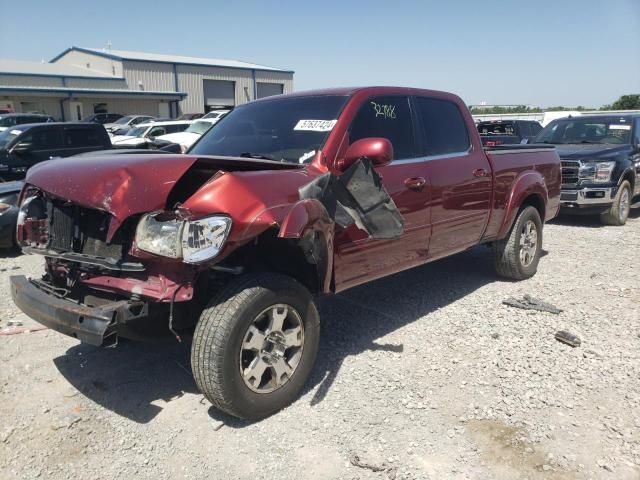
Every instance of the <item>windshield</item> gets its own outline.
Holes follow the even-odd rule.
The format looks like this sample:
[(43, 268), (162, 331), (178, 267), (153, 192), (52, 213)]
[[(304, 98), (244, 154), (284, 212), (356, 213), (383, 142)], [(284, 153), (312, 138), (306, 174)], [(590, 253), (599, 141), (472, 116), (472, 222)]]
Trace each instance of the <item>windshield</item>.
[(196, 121), (185, 130), (185, 132), (187, 132), (196, 134), (201, 135), (205, 133), (213, 124), (209, 122), (200, 121)]
[(112, 123), (117, 124), (124, 125), (129, 123), (130, 119), (131, 121), (133, 117), (129, 116), (125, 116), (120, 118), (114, 122)]
[(8, 127), (16, 125), (16, 118), (14, 117), (0, 117), (0, 127)]
[(510, 123), (479, 123), (478, 126), (478, 130), (480, 134), (485, 135), (514, 135), (514, 125)]
[(310, 96), (282, 98), (251, 103), (238, 107), (226, 115), (196, 143), (189, 153), (194, 154), (262, 158), (297, 163), (309, 162), (316, 151), (322, 148), (348, 97), (332, 95), (330, 96)]
[(127, 131), (125, 135), (127, 136), (136, 137), (143, 137), (145, 133), (149, 128), (148, 126), (141, 126), (139, 127), (131, 128), (131, 129)]
[(17, 130), (6, 130), (0, 133), (0, 149), (6, 149), (10, 147), (12, 143), (23, 131)]
[(533, 143), (568, 144), (587, 144), (591, 143), (602, 144), (629, 144), (631, 136), (631, 123), (624, 118), (619, 117), (599, 118), (579, 117), (581, 118), (567, 118), (553, 121), (538, 134)]

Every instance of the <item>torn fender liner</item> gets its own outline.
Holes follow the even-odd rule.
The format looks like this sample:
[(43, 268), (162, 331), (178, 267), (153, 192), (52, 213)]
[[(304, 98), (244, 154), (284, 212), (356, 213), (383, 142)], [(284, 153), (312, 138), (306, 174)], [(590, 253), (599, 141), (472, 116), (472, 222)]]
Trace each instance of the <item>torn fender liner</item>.
[(376, 239), (391, 239), (400, 237), (404, 231), (404, 221), (395, 204), (384, 188), (381, 178), (375, 170), (369, 158), (362, 158), (349, 167), (342, 175), (338, 176), (328, 173), (321, 176), (299, 189), (300, 199), (316, 198), (324, 205), (331, 218), (340, 226), (345, 228), (355, 223), (360, 228)]

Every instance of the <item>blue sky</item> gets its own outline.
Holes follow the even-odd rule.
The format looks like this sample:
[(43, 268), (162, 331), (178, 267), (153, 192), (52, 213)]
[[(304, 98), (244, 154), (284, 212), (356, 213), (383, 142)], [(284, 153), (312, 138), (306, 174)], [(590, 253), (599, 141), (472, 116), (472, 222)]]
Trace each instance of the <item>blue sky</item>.
[(238, 59), (295, 70), (295, 89), (378, 84), (412, 86), (445, 90), (459, 94), (468, 103), (598, 106), (609, 103), (626, 93), (640, 93), (640, 0), (513, 0), (333, 1), (313, 2), (291, 1), (164, 1), (101, 1), (1, 0), (0, 58), (20, 60), (48, 60), (69, 46), (104, 47), (110, 40), (114, 49)]

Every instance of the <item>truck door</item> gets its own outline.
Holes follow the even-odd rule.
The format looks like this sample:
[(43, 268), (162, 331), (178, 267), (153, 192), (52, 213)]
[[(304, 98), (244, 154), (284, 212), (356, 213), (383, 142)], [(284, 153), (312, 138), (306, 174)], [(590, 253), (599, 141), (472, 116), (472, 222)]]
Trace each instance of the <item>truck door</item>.
[(414, 97), (414, 105), (418, 117), (422, 152), (426, 161), (426, 174), (429, 182), (431, 215), (431, 238), (429, 248), (429, 258), (436, 258), (460, 251), (478, 243), (487, 223), (492, 193), (492, 173), (487, 157), (480, 148), (475, 152), (471, 144), (469, 127), (457, 103), (445, 99), (426, 97)]
[(385, 137), (392, 143), (394, 150), (394, 160), (388, 165), (375, 168), (382, 178), (384, 187), (393, 200), (404, 220), (404, 233), (400, 238), (389, 240), (371, 239), (366, 232), (354, 225), (336, 233), (336, 251), (335, 273), (336, 289), (341, 290), (369, 280), (425, 262), (427, 257), (429, 226), (429, 189), (426, 183), (426, 163), (419, 157), (414, 118), (408, 96), (381, 96), (369, 98), (363, 102), (351, 123), (347, 134), (349, 145), (360, 139), (372, 137)]

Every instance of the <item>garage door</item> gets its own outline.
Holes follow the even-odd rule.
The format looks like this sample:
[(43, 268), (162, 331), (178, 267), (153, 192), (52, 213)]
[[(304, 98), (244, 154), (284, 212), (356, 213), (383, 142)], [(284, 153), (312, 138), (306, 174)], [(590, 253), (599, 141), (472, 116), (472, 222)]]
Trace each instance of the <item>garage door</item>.
[(231, 107), (235, 106), (235, 82), (231, 81), (204, 80), (203, 88), (204, 94), (205, 107)]
[(283, 93), (283, 84), (273, 83), (265, 83), (257, 82), (257, 98), (262, 98), (274, 95), (278, 95)]

